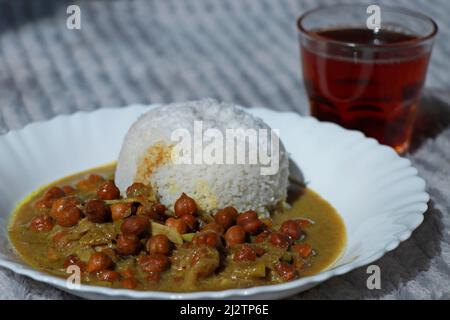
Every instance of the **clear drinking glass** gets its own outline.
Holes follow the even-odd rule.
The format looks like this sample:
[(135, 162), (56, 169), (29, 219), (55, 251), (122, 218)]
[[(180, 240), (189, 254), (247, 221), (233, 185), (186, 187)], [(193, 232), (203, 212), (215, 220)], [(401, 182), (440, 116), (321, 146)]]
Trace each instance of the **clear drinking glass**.
[(382, 6), (378, 6), (379, 11), (380, 25), (374, 27), (374, 17), (366, 5), (335, 5), (309, 11), (300, 16), (297, 22), (301, 49), (303, 76), (312, 114), (320, 120), (336, 122), (346, 128), (359, 130), (383, 143), (391, 146), (399, 153), (405, 153), (409, 146), (416, 114), (417, 106), (423, 86), (434, 39), (437, 32), (437, 25), (432, 19), (420, 13), (405, 9)]

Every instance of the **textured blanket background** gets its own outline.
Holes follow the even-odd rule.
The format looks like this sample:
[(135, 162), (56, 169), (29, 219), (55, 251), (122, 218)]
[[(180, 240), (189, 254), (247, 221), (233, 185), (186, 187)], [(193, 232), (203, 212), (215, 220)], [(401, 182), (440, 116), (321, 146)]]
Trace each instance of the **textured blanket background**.
[[(22, 127), (30, 122), (48, 119), (58, 114), (138, 103), (172, 102), (209, 96), (232, 101), (245, 106), (264, 106), (279, 110), (292, 110), (307, 114), (307, 104), (300, 75), (299, 56), (294, 18), (305, 9), (334, 1), (294, 0), (144, 0), (90, 1), (78, 2), (82, 12), (82, 29), (76, 32), (65, 28), (66, 6), (74, 1), (0, 0), (0, 134)], [(450, 62), (450, 3), (446, 1), (410, 1), (384, 1), (418, 10), (434, 18), (440, 27), (428, 76), (413, 152), (408, 156), (427, 181), (432, 200), (424, 222), (408, 241), (376, 262), (382, 270), (382, 289), (370, 291), (366, 287), (367, 274), (364, 267), (332, 280), (292, 298), (299, 299), (321, 298), (398, 299), (450, 298)], [(0, 298), (15, 299), (69, 299), (73, 296), (0, 268)]]

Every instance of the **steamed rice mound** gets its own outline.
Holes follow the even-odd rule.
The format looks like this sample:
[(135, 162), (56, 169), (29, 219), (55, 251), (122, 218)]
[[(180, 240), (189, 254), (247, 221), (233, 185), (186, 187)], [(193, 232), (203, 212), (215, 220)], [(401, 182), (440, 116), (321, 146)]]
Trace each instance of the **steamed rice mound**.
[(218, 209), (228, 206), (235, 206), (240, 212), (252, 209), (264, 214), (283, 204), (287, 197), (288, 177), (288, 157), (280, 140), (279, 172), (272, 175), (260, 175), (260, 164), (251, 165), (245, 164), (174, 164), (170, 155), (176, 142), (171, 141), (171, 135), (174, 130), (181, 128), (188, 129), (193, 138), (194, 121), (203, 121), (203, 130), (210, 128), (219, 129), (225, 137), (225, 129), (241, 128), (246, 129), (271, 129), (261, 119), (257, 118), (229, 103), (220, 103), (211, 99), (166, 105), (152, 109), (137, 120), (130, 129), (126, 136), (119, 156), (116, 174), (116, 183), (122, 192), (134, 182), (149, 184), (154, 188), (162, 203), (172, 210), (175, 202), (183, 192), (193, 198), (201, 210), (213, 213)]

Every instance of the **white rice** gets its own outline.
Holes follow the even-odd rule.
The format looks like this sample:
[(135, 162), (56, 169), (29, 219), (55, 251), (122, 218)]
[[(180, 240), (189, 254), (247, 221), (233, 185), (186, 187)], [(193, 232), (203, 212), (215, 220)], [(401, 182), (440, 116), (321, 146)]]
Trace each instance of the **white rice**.
[(241, 128), (246, 129), (271, 129), (262, 120), (253, 116), (232, 104), (218, 102), (212, 99), (166, 105), (153, 109), (139, 118), (130, 129), (126, 136), (120, 153), (116, 175), (116, 183), (123, 193), (128, 186), (135, 182), (141, 182), (152, 185), (163, 204), (172, 210), (175, 202), (183, 192), (195, 199), (200, 208), (205, 211), (211, 212), (230, 205), (236, 207), (240, 212), (251, 209), (266, 214), (273, 208), (281, 204), (286, 200), (288, 181), (288, 157), (281, 142), (280, 147), (279, 169), (277, 174), (271, 175), (260, 175), (260, 165), (222, 164), (209, 165), (205, 164), (174, 164), (169, 155), (174, 142), (170, 140), (172, 132), (176, 129), (187, 128), (193, 135), (194, 121), (203, 121), (203, 130), (210, 128), (219, 129), (225, 136), (225, 129)]

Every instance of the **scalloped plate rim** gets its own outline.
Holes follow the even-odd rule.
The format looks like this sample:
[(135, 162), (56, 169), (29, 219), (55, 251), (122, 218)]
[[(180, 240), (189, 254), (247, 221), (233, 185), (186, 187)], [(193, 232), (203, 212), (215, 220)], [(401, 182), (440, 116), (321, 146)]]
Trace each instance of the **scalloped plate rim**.
[[(425, 188), (425, 180), (418, 176), (417, 169), (414, 178), (422, 182), (424, 187), (421, 193), (425, 210), (416, 210), (414, 215), (419, 218), (416, 223), (402, 231), (392, 235), (392, 239), (384, 245), (384, 248), (359, 261), (352, 262), (327, 270), (315, 275), (306, 277), (280, 284), (250, 287), (250, 288), (233, 289), (217, 291), (203, 291), (186, 293), (130, 290), (126, 289), (116, 289), (105, 287), (82, 284), (79, 288), (67, 289), (65, 280), (39, 271), (27, 265), (0, 258), (0, 265), (18, 274), (26, 276), (38, 281), (52, 285), (71, 293), (81, 296), (85, 293), (99, 294), (105, 297), (122, 297), (142, 299), (203, 299), (226, 298), (247, 298), (260, 295), (276, 293), (283, 297), (283, 291), (300, 292), (304, 286), (309, 284), (313, 286), (332, 277), (345, 274), (353, 270), (376, 261), (388, 252), (396, 249), (400, 243), (408, 239), (412, 233), (423, 221), (428, 202), (430, 198)], [(162, 104), (145, 105), (141, 104), (135, 104), (124, 107), (118, 107), (102, 108), (94, 110), (82, 110), (74, 113), (58, 115), (50, 119), (30, 123), (21, 128), (8, 131), (6, 134), (0, 135), (0, 140), (9, 136), (25, 131), (37, 129), (42, 126), (47, 126), (57, 121), (63, 121), (67, 118), (89, 116), (104, 112), (119, 112), (125, 109), (136, 109), (141, 112), (158, 106)], [(362, 139), (371, 140), (375, 147), (388, 150), (398, 157), (407, 161), (407, 166), (414, 168), (409, 159), (398, 156), (392, 148), (381, 145), (374, 139), (368, 138), (362, 133), (358, 131), (345, 129), (334, 123), (328, 122), (322, 122), (311, 116), (302, 116), (292, 111), (284, 112), (279, 112), (264, 108), (243, 108), (259, 117), (259, 112), (277, 115), (287, 115), (297, 120), (308, 121), (317, 126), (325, 125), (357, 135)]]

